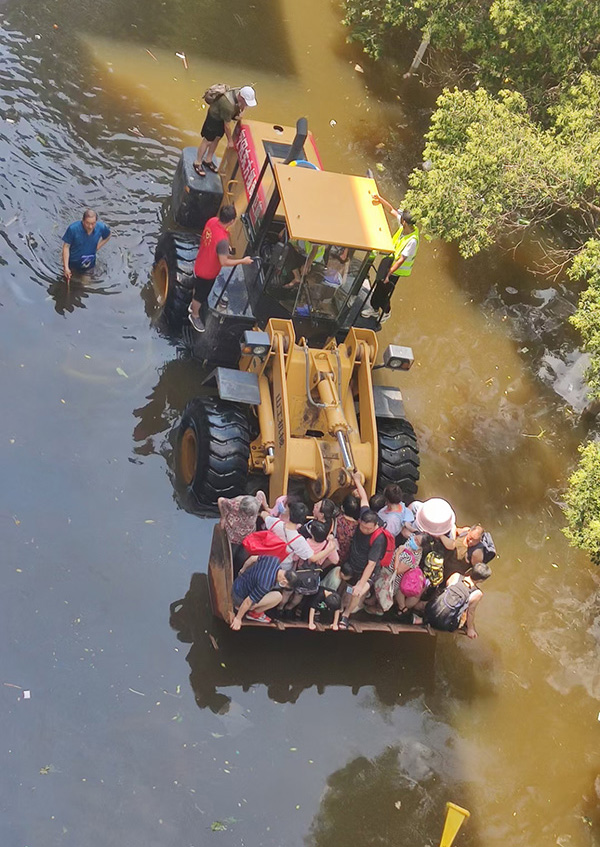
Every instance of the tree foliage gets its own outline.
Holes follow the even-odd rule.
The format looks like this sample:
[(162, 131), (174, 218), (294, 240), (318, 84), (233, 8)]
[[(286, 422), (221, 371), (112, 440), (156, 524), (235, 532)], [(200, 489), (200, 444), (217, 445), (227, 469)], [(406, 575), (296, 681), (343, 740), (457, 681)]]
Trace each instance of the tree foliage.
[(590, 363), (586, 372), (586, 378), (588, 386), (588, 394), (591, 400), (600, 400), (600, 240), (593, 239), (589, 241), (582, 250), (575, 258), (568, 272), (570, 280), (587, 282), (588, 286), (583, 292), (580, 297), (577, 310), (570, 320), (575, 327), (580, 331), (584, 348), (590, 355)]
[[(446, 63), (470, 90), (444, 90), (438, 100), (425, 141), (424, 168), (412, 172), (405, 201), (430, 236), (457, 242), (462, 256), (471, 256), (495, 243), (501, 237), (561, 218), (559, 230), (568, 234), (561, 260), (573, 259), (568, 275), (572, 281), (587, 283), (571, 321), (578, 328), (590, 360), (587, 376), (590, 398), (600, 402), (600, 3), (584, 0), (344, 0), (352, 39), (360, 41), (369, 55), (378, 58), (395, 35), (400, 38), (411, 32), (429, 36), (432, 50), (443, 52)], [(581, 448), (580, 464), (572, 477), (566, 497), (567, 537), (600, 564), (600, 443), (592, 442)]]
[(571, 543), (587, 552), (594, 564), (600, 564), (600, 443), (593, 441), (580, 447), (580, 463), (570, 479), (566, 497), (565, 514), (569, 524), (563, 531)]
[(457, 242), (463, 257), (471, 256), (494, 243), (501, 234), (548, 222), (561, 211), (577, 219), (577, 229), (582, 241), (597, 234), (597, 216), (600, 210), (596, 204), (600, 186), (600, 78), (588, 73), (565, 93), (552, 111), (553, 124), (546, 129), (531, 118), (523, 95), (502, 89), (496, 97), (484, 89), (444, 91), (438, 99), (428, 132), (423, 156), (427, 163), (427, 170), (418, 169), (411, 174), (406, 201), (432, 236)]
[(391, 35), (414, 31), (429, 32), (434, 49), (451, 51), (461, 66), (469, 68), (473, 76), (495, 90), (509, 84), (535, 101), (556, 84), (574, 80), (585, 68), (593, 68), (600, 53), (600, 4), (585, 0), (453, 0), (345, 0), (346, 16), (345, 21), (351, 29), (351, 39), (359, 41), (371, 56), (379, 59)]

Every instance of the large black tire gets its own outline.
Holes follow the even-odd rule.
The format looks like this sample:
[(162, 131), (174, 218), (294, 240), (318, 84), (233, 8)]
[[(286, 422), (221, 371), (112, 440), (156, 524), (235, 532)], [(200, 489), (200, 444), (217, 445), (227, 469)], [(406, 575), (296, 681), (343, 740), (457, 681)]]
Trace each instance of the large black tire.
[(177, 442), (177, 465), (180, 479), (195, 495), (200, 502), (207, 505), (215, 505), (219, 496), (230, 498), (246, 492), (250, 446), (250, 435), (248, 418), (244, 411), (232, 404), (219, 399), (207, 398), (194, 398), (185, 408), (179, 428)]
[(398, 483), (410, 503), (415, 498), (417, 491), (417, 486), (420, 475), (419, 468), (420, 463), (417, 439), (413, 428), (409, 421), (402, 419), (377, 419), (379, 456), (377, 489), (382, 490), (389, 484)]
[(187, 233), (167, 232), (160, 238), (155, 251), (155, 261), (152, 273), (153, 287), (158, 304), (162, 307), (162, 315), (169, 328), (178, 334), (187, 318), (188, 307), (192, 298), (194, 283), (193, 267), (200, 241), (199, 236)]

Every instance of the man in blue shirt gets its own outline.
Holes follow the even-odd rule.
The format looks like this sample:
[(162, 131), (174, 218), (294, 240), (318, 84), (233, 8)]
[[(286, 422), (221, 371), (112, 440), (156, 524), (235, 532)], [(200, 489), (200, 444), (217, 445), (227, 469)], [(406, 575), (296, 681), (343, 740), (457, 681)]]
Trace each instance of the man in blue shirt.
[(73, 272), (85, 273), (92, 269), (95, 265), (97, 251), (112, 237), (109, 227), (98, 219), (96, 212), (91, 209), (86, 209), (81, 220), (71, 224), (67, 229), (63, 237), (62, 258), (65, 278), (69, 283)]
[(232, 599), (237, 612), (231, 623), (231, 628), (238, 631), (241, 627), (243, 618), (246, 613), (250, 620), (269, 624), (271, 620), (264, 612), (274, 607), (280, 603), (283, 597), (282, 591), (293, 589), (297, 581), (296, 571), (290, 570), (286, 571), (282, 567), (279, 558), (272, 556), (260, 556), (257, 561), (235, 579), (232, 586)]

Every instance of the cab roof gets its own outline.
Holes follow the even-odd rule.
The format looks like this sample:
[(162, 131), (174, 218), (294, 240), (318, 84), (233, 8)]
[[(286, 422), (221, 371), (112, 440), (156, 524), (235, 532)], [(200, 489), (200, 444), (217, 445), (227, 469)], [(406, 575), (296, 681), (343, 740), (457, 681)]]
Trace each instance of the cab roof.
[(275, 163), (274, 171), (284, 210), (289, 236), (293, 238), (314, 242), (389, 253), (394, 249), (390, 230), (382, 205), (373, 205), (372, 198), (379, 193), (374, 179)]

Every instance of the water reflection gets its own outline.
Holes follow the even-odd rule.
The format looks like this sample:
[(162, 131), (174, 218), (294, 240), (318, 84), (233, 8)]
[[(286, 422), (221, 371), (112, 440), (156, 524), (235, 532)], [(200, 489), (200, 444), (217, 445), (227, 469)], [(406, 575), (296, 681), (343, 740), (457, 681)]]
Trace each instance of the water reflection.
[[(97, 36), (111, 37), (116, 33), (125, 41), (148, 48), (155, 46), (186, 53), (193, 62), (195, 52), (222, 63), (225, 54), (235, 58), (235, 62), (248, 68), (248, 74), (254, 69), (266, 69), (277, 74), (294, 74), (295, 68), (278, 0), (256, 0), (252, 3), (223, 11), (220, 5), (206, 1), (186, 0), (134, 0), (124, 3), (119, 0), (103, 0), (100, 5), (92, 0), (82, 0), (75, 4), (58, 0), (53, 0), (52, 4), (39, 3), (35, 5), (35, 31), (52, 34), (60, 42), (70, 32), (91, 33)], [(14, 19), (30, 24), (29, 9), (23, 8), (13, 14)], [(257, 50), (254, 41), (248, 38), (248, 30), (261, 33), (262, 50)], [(55, 23), (57, 29), (52, 33)]]
[(104, 286), (100, 280), (96, 280), (88, 276), (74, 274), (68, 285), (62, 276), (50, 283), (47, 289), (49, 295), (54, 301), (54, 307), (57, 314), (64, 316), (68, 313), (73, 313), (76, 308), (87, 308), (85, 301), (92, 295), (111, 295), (120, 293), (117, 287), (111, 286)]
[(336, 633), (310, 633), (303, 631), (282, 633), (254, 628), (234, 633), (222, 622), (212, 617), (206, 574), (195, 573), (184, 598), (171, 604), (170, 623), (180, 641), (192, 644), (187, 659), (191, 669), (190, 680), (198, 706), (226, 715), (231, 698), (220, 690), (237, 686), (245, 693), (254, 686), (265, 686), (270, 701), (295, 704), (303, 693), (314, 687), (320, 695), (330, 686), (347, 687), (356, 695), (365, 686), (372, 688), (373, 696), (369, 701), (379, 710), (386, 710), (399, 703), (405, 704), (432, 691), (434, 676), (435, 638), (420, 634), (395, 636), (374, 633), (358, 636)]
[[(409, 731), (398, 743), (372, 758), (359, 756), (329, 776), (324, 795), (305, 842), (308, 847), (337, 847), (341, 844), (353, 844), (365, 847), (393, 844), (402, 847), (438, 843), (442, 828), (445, 803), (450, 796), (459, 805), (468, 801), (468, 789), (451, 756), (447, 755), (446, 745), (451, 745), (451, 738), (430, 726), (426, 745)], [(461, 831), (459, 843), (465, 847), (480, 843), (476, 821), (470, 820)]]

